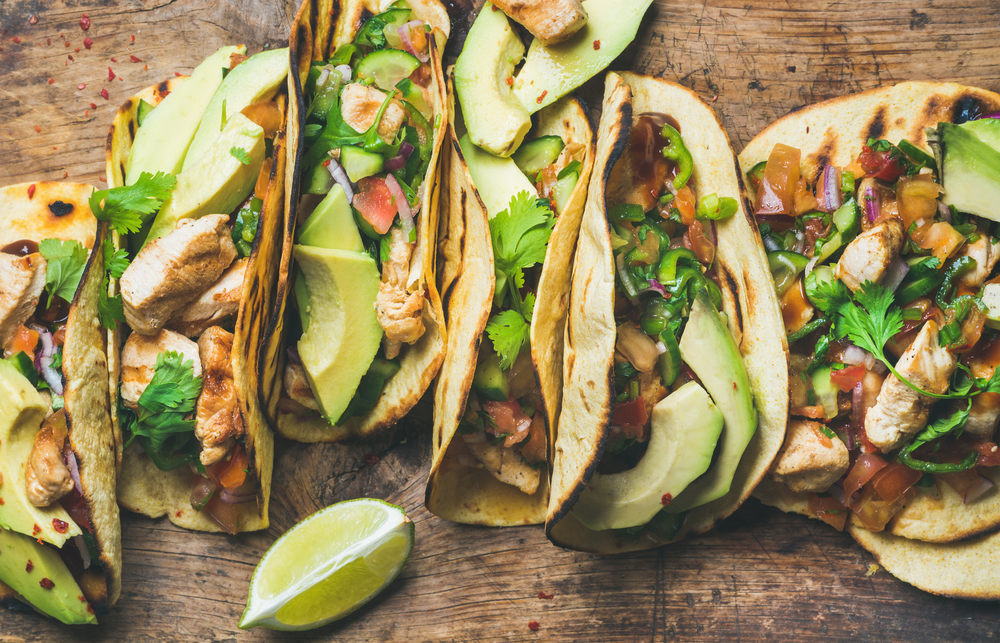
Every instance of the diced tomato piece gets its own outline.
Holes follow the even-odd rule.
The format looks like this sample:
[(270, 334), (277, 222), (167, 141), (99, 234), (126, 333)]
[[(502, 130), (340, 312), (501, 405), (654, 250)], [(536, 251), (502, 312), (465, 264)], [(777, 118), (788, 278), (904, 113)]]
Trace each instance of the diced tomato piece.
[(865, 171), (866, 176), (881, 179), (890, 182), (896, 181), (904, 172), (895, 158), (891, 157), (891, 151), (876, 152), (865, 144), (857, 161)]
[(839, 370), (832, 371), (830, 377), (831, 381), (840, 391), (848, 392), (852, 390), (856, 384), (862, 381), (866, 371), (864, 365), (855, 365)]
[(844, 486), (845, 497), (849, 503), (856, 492), (864, 487), (867, 482), (877, 473), (889, 464), (876, 453), (865, 453), (857, 458), (854, 465), (845, 479)]
[(616, 425), (627, 431), (633, 437), (637, 435), (641, 436), (648, 419), (645, 403), (641, 395), (634, 400), (630, 402), (615, 404), (612, 422)]
[(810, 493), (808, 503), (808, 509), (810, 513), (833, 527), (839, 531), (843, 531), (847, 518), (849, 514), (849, 510), (838, 500), (832, 497), (821, 497), (814, 493)]
[(900, 179), (896, 186), (897, 204), (899, 215), (907, 229), (916, 221), (933, 219), (938, 211), (938, 196), (943, 192), (943, 188), (932, 180), (930, 175), (922, 174)]
[(685, 234), (689, 241), (692, 250), (703, 265), (710, 266), (713, 264), (716, 249), (715, 245), (706, 233), (705, 229), (705, 225), (711, 225), (711, 221), (705, 224), (695, 219), (690, 225)]
[(696, 221), (696, 197), (694, 191), (689, 185), (686, 185), (678, 191), (674, 199), (671, 201), (670, 205), (677, 208), (680, 214), (682, 223), (686, 225), (690, 225)]
[(221, 527), (225, 531), (231, 535), (235, 535), (239, 529), (239, 509), (240, 505), (228, 503), (220, 499), (220, 494), (214, 494), (202, 511)]
[(35, 355), (35, 348), (37, 347), (39, 339), (39, 334), (35, 331), (23, 325), (16, 329), (14, 334), (5, 346), (6, 351), (13, 355), (23, 351), (27, 354), (29, 358), (34, 359)]
[(61, 325), (53, 334), (53, 344), (56, 346), (61, 346), (65, 343), (66, 329), (66, 325)]
[(980, 454), (976, 465), (989, 467), (1000, 466), (1000, 449), (995, 443), (987, 441), (988, 442), (980, 442), (975, 444), (975, 450)]
[(510, 447), (524, 440), (528, 437), (532, 421), (524, 412), (516, 401), (509, 400), (505, 402), (488, 401), (483, 404), (483, 409), (492, 417), (493, 423), (487, 423), (486, 430), (496, 436), (506, 435), (504, 446)]
[(379, 234), (385, 234), (392, 225), (398, 210), (397, 206), (384, 178), (376, 177), (366, 177), (359, 181), (359, 189), (353, 201), (354, 206)]
[(226, 489), (231, 490), (235, 489), (243, 484), (246, 479), (248, 466), (246, 452), (243, 444), (238, 444), (233, 447), (229, 460), (220, 462), (209, 468), (210, 475), (218, 484)]
[(851, 509), (862, 523), (864, 527), (870, 531), (877, 532), (882, 531), (895, 514), (904, 506), (905, 501), (898, 501), (891, 503), (876, 499), (876, 493), (870, 486), (866, 486), (860, 500), (851, 505)]
[(942, 264), (958, 250), (965, 242), (965, 237), (950, 224), (946, 222), (937, 222), (927, 226), (916, 228), (910, 235), (914, 242), (923, 249), (932, 250), (934, 256), (940, 260)]
[(800, 216), (807, 213), (815, 211), (819, 206), (819, 202), (809, 187), (805, 178), (799, 178), (796, 183), (793, 198), (793, 215)]
[[(820, 405), (813, 405), (811, 406), (794, 407), (790, 409), (790, 415), (810, 418), (820, 420), (826, 419), (824, 408)], [(830, 440), (824, 436), (823, 437), (828, 441)]]
[(795, 192), (800, 176), (800, 164), (801, 154), (800, 150), (779, 143), (775, 145), (770, 154), (761, 180), (761, 184), (756, 194), (754, 209), (755, 215), (792, 214), (793, 210)]
[(521, 445), (521, 455), (530, 463), (542, 462), (546, 460), (547, 440), (545, 425), (541, 410), (537, 410), (532, 420), (529, 431), (529, 438)]
[(893, 503), (909, 490), (922, 476), (921, 472), (899, 463), (891, 463), (876, 473), (872, 478), (872, 486), (882, 500), (888, 503)]
[(802, 329), (813, 317), (814, 309), (805, 294), (803, 278), (799, 277), (796, 281), (781, 297), (780, 305), (786, 332), (793, 333)]

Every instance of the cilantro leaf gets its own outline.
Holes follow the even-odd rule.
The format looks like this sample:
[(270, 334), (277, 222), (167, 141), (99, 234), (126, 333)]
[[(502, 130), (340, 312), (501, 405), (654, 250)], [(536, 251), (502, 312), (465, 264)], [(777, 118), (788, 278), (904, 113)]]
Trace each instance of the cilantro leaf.
[(524, 345), (530, 341), (530, 327), (529, 323), (522, 314), (512, 309), (508, 309), (501, 312), (491, 318), (486, 327), (486, 332), (493, 344), (495, 350), (501, 359), (501, 369), (509, 370), (520, 353)]
[(68, 302), (72, 301), (87, 263), (89, 253), (78, 240), (66, 241), (56, 239), (45, 239), (38, 243), (39, 251), (46, 260), (46, 288), (51, 301), (53, 297), (59, 297)]
[(857, 301), (864, 309), (852, 305), (841, 308), (839, 312), (842, 317), (844, 330), (853, 343), (870, 352), (884, 361), (883, 347), (903, 326), (902, 312), (895, 306), (892, 292), (880, 285), (866, 281), (856, 296)]
[(850, 291), (842, 281), (835, 279), (828, 281), (819, 278), (814, 270), (806, 275), (805, 283), (806, 293), (810, 302), (826, 314), (830, 315), (850, 305), (852, 301)]
[(249, 153), (243, 148), (234, 146), (230, 150), (230, 154), (244, 165), (251, 165), (251, 158)]
[(158, 354), (152, 379), (139, 398), (137, 420), (132, 427), (133, 435), (147, 437), (156, 451), (160, 451), (171, 434), (193, 431), (195, 421), (184, 417), (194, 411), (197, 399), (202, 387), (202, 378), (194, 376), (192, 360), (184, 361), (183, 355), (175, 351)]
[(511, 199), (508, 209), (497, 214), (489, 223), (494, 252), (494, 261), (497, 269), (510, 275), (516, 270), (530, 267), (544, 260), (547, 246), (555, 220), (551, 210), (545, 205), (526, 191), (522, 191)]
[(121, 277), (130, 264), (128, 256), (127, 250), (123, 249), (115, 250), (111, 239), (107, 238), (103, 245), (103, 250), (104, 266), (107, 273), (112, 277), (117, 279)]
[(98, 220), (108, 222), (119, 233), (139, 231), (142, 225), (151, 215), (159, 210), (164, 200), (168, 199), (176, 185), (176, 178), (170, 174), (159, 172), (154, 176), (144, 171), (133, 185), (113, 188), (106, 190), (94, 191), (89, 198), (90, 209)]
[(126, 321), (123, 308), (123, 302), (121, 294), (116, 295), (113, 297), (109, 295), (109, 281), (106, 276), (100, 293), (98, 305), (98, 312), (101, 323), (105, 328), (112, 329), (116, 323)]

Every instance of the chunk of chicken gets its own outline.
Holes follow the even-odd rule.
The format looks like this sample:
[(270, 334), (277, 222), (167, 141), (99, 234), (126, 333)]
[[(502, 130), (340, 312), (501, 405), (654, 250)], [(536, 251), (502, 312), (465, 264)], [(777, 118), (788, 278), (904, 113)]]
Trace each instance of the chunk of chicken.
[(467, 443), (466, 446), (475, 457), (483, 464), (485, 469), (498, 480), (514, 487), (529, 495), (533, 494), (538, 488), (540, 481), (540, 470), (533, 469), (523, 458), (519, 450), (485, 442)]
[(202, 390), (197, 402), (196, 413), (195, 435), (202, 445), (200, 460), (203, 465), (207, 466), (218, 462), (226, 455), (236, 439), (244, 434), (244, 426), (237, 400), (231, 356), (234, 335), (218, 326), (213, 326), (204, 331), (198, 341), (198, 349), (204, 372)]
[(862, 233), (847, 245), (835, 269), (835, 277), (841, 280), (853, 291), (858, 291), (866, 280), (877, 284), (882, 278), (888, 266), (899, 254), (902, 249), (905, 238), (904, 222), (897, 218), (888, 218)]
[[(341, 112), (343, 120), (356, 131), (360, 133), (366, 132), (374, 123), (379, 110), (388, 96), (376, 88), (359, 83), (352, 83), (346, 85), (341, 95)], [(382, 116), (377, 129), (379, 136), (387, 143), (392, 141), (405, 120), (405, 111), (397, 100), (393, 100)]]
[(229, 215), (213, 214), (197, 219), (182, 219), (172, 232), (151, 242), (141, 249), (120, 280), (126, 321), (133, 330), (144, 335), (155, 335), (166, 323), (173, 313), (186, 304), (196, 299), (207, 288), (216, 282), (237, 255), (228, 225)]
[[(908, 437), (922, 430), (926, 424), (930, 408), (935, 399), (916, 392), (901, 381), (894, 375), (890, 375), (883, 384), (875, 405), (868, 411), (865, 421), (865, 430), (871, 443), (886, 453), (898, 447)], [(939, 325), (931, 319), (921, 329), (914, 340), (896, 364), (896, 368), (903, 377), (921, 389), (933, 393), (944, 393), (948, 388), (950, 378), (957, 365), (957, 357), (938, 344)]]
[(387, 359), (393, 359), (400, 353), (401, 343), (413, 344), (422, 336), (425, 330), (422, 318), (424, 303), (424, 294), (422, 290), (412, 293), (407, 291), (406, 284), (409, 268), (409, 262), (413, 247), (401, 229), (395, 226), (390, 233), (390, 251), (388, 261), (383, 262), (381, 280), (375, 304), (379, 323), (385, 332), (385, 354)]
[(617, 329), (616, 348), (638, 371), (646, 373), (652, 372), (656, 366), (659, 354), (655, 342), (633, 322), (623, 322)]
[[(969, 416), (964, 428), (966, 432), (981, 438), (989, 439), (995, 432), (1000, 416), (1000, 394), (994, 393), (981, 393), (972, 397), (972, 405), (969, 411)], [(960, 402), (963, 407), (964, 409), (964, 404)]]
[[(640, 372), (638, 377), (639, 381), (639, 394), (643, 399), (648, 419), (652, 417), (653, 407), (667, 396), (668, 392), (657, 369), (650, 372)], [(648, 439), (648, 431), (644, 430), (644, 437)]]
[(244, 278), (250, 258), (243, 258), (236, 261), (224, 272), (220, 278), (193, 301), (174, 313), (170, 318), (167, 325), (181, 334), (191, 337), (198, 337), (209, 327), (218, 324), (225, 319), (237, 313), (242, 293)]
[(985, 234), (971, 244), (966, 244), (959, 253), (959, 256), (969, 256), (976, 260), (976, 267), (963, 275), (960, 283), (970, 288), (978, 288), (989, 276), (1000, 257), (1000, 242)]
[(130, 334), (122, 350), (121, 357), (121, 384), (120, 393), (125, 406), (134, 410), (138, 405), (138, 400), (154, 375), (158, 354), (173, 351), (180, 353), (184, 362), (192, 360), (194, 376), (201, 376), (202, 367), (197, 344), (186, 337), (170, 330), (164, 329), (152, 337), (134, 333)]
[(37, 306), (46, 281), (46, 261), (40, 253), (35, 253), (24, 256), (0, 253), (0, 346), (5, 345), (24, 322), (31, 317)]
[(842, 441), (836, 437), (830, 438), (822, 433), (822, 425), (817, 422), (802, 420), (794, 420), (789, 423), (784, 445), (775, 460), (772, 470), (772, 476), (775, 481), (784, 484), (796, 492), (824, 492), (846, 472), (850, 464), (848, 450)]
[(588, 15), (580, 0), (495, 0), (494, 5), (514, 20), (521, 24), (543, 44), (548, 45), (561, 42), (568, 39), (585, 25), (588, 19)]
[(307, 379), (305, 371), (300, 364), (289, 362), (286, 367), (283, 381), (286, 392), (291, 399), (305, 407), (315, 411), (319, 411), (319, 407)]
[(47, 507), (74, 489), (74, 481), (63, 459), (63, 453), (68, 435), (65, 411), (61, 410), (46, 418), (36, 436), (26, 465), (26, 490), (29, 501), (36, 507)]

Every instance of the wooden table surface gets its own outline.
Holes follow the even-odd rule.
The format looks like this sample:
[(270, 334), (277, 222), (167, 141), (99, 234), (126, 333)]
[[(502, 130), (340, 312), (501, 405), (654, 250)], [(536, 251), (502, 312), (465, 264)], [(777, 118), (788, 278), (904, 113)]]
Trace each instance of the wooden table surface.
[[(786, 516), (752, 500), (714, 532), (657, 552), (604, 558), (551, 547), (538, 528), (495, 530), (446, 524), (421, 508), (429, 458), (430, 406), (427, 397), (393, 435), (371, 444), (302, 446), (278, 440), (270, 530), (234, 537), (188, 533), (165, 522), (124, 514), (124, 589), (119, 605), (94, 628), (67, 628), (28, 613), (0, 613), (0, 641), (555, 641), (630, 642), (728, 640), (975, 641), (999, 635), (999, 605), (939, 599), (897, 581), (883, 571), (866, 576), (872, 558), (845, 535), (799, 516)], [(712, 98), (737, 150), (769, 121), (809, 102), (907, 79), (953, 80), (1000, 91), (1000, 4), (995, 0), (931, 0), (774, 2), (735, 0), (698, 3), (656, 0), (635, 42), (614, 65), (677, 80)], [(115, 108), (135, 91), (193, 67), (222, 44), (246, 43), (251, 51), (285, 45), (296, 5), (273, 0), (202, 2), (195, 0), (0, 0), (0, 184), (64, 178), (103, 187), (105, 136)], [(314, 632), (297, 635), (236, 629), (254, 566), (268, 546), (296, 521), (331, 502), (360, 496), (383, 497), (404, 506), (416, 522), (417, 544), (410, 565), (385, 593), (349, 619)], [(452, 47), (465, 37), (469, 0), (448, 0), (456, 15)], [(590, 82), (581, 93), (595, 106), (602, 86)], [(375, 467), (364, 464), (370, 452), (381, 458)], [(79, 21), (85, 12), (92, 22), (85, 33)]]

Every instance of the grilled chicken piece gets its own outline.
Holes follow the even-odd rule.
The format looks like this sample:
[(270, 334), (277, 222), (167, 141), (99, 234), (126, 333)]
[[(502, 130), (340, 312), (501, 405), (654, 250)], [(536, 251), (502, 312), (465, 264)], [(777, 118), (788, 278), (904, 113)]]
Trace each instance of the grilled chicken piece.
[(286, 367), (283, 381), (286, 392), (291, 399), (305, 407), (318, 412), (319, 408), (303, 368), (300, 364), (289, 362)]
[(897, 218), (889, 218), (880, 222), (870, 229), (862, 233), (847, 245), (835, 269), (835, 277), (842, 280), (852, 291), (858, 291), (866, 280), (878, 284), (890, 264), (901, 252), (906, 237), (903, 222)]
[(850, 464), (847, 446), (838, 437), (830, 438), (822, 433), (822, 425), (817, 422), (802, 420), (794, 420), (789, 423), (784, 445), (775, 460), (772, 470), (772, 476), (775, 481), (784, 484), (796, 492), (824, 492), (846, 472)]
[(966, 244), (959, 253), (959, 256), (969, 256), (976, 260), (977, 264), (975, 268), (964, 274), (961, 278), (961, 283), (970, 288), (978, 288), (989, 276), (1000, 257), (1000, 241), (995, 240), (987, 235), (982, 235), (978, 240), (970, 244)]
[(195, 433), (202, 446), (200, 461), (206, 467), (223, 459), (237, 438), (244, 434), (244, 426), (238, 406), (231, 357), (234, 335), (218, 326), (213, 326), (204, 331), (198, 341), (198, 349), (204, 371), (202, 391), (197, 402)]
[(414, 344), (425, 332), (422, 317), (424, 302), (423, 290), (411, 293), (407, 291), (406, 284), (409, 268), (409, 262), (413, 247), (401, 229), (395, 226), (391, 230), (389, 261), (383, 262), (381, 280), (375, 304), (379, 323), (385, 332), (385, 351), (386, 359), (393, 359), (399, 354), (401, 343)]
[(243, 258), (236, 261), (223, 273), (221, 277), (196, 299), (172, 315), (167, 326), (188, 337), (197, 337), (210, 327), (237, 313), (241, 297), (246, 269), (250, 258)]
[[(935, 399), (915, 392), (894, 375), (890, 375), (883, 384), (875, 405), (868, 411), (865, 421), (865, 429), (870, 442), (886, 454), (898, 447), (905, 439), (923, 429), (927, 421), (930, 407)], [(950, 378), (957, 365), (957, 357), (938, 344), (938, 324), (930, 319), (921, 329), (912, 343), (903, 354), (895, 366), (901, 375), (920, 389), (934, 393), (944, 393), (948, 388)]]
[(197, 219), (182, 219), (171, 233), (151, 242), (141, 249), (120, 280), (127, 324), (136, 332), (146, 335), (154, 335), (163, 327), (174, 312), (195, 299), (207, 288), (216, 282), (237, 255), (228, 225), (229, 215), (213, 214)]
[(548, 45), (564, 41), (581, 29), (587, 23), (588, 15), (580, 0), (495, 0), (494, 5), (514, 20), (521, 24), (543, 44)]
[(47, 507), (74, 489), (74, 482), (68, 469), (63, 460), (63, 453), (68, 435), (65, 411), (61, 410), (45, 419), (36, 435), (26, 468), (26, 490), (29, 501), (36, 507)]
[[(343, 120), (357, 132), (364, 133), (373, 125), (379, 110), (386, 99), (388, 95), (375, 88), (359, 83), (352, 83), (345, 86), (341, 95), (341, 112)], [(393, 100), (387, 108), (380, 121), (377, 130), (380, 137), (387, 143), (391, 142), (402, 125), (405, 118), (405, 111), (397, 101)]]
[(654, 341), (633, 322), (624, 322), (617, 328), (616, 350), (629, 361), (634, 368), (643, 373), (650, 373), (655, 369), (659, 354)]
[(120, 394), (126, 407), (136, 410), (139, 398), (153, 377), (157, 358), (160, 353), (174, 351), (182, 354), (182, 361), (192, 360), (194, 376), (202, 376), (202, 367), (197, 344), (184, 336), (172, 331), (165, 329), (152, 337), (141, 335), (137, 333), (130, 334), (122, 350), (121, 357), (121, 383)]
[(964, 428), (966, 432), (981, 438), (988, 439), (994, 434), (1000, 417), (1000, 394), (994, 393), (981, 393), (972, 397), (972, 405), (969, 412), (969, 416)]
[(31, 317), (37, 306), (46, 281), (46, 261), (40, 253), (34, 253), (24, 256), (0, 253), (0, 346), (5, 345), (24, 322)]
[(517, 488), (526, 494), (531, 495), (537, 490), (540, 480), (540, 471), (533, 468), (524, 460), (519, 450), (485, 442), (477, 442), (471, 443), (466, 440), (466, 445), (470, 452), (483, 464), (485, 469), (498, 480)]

